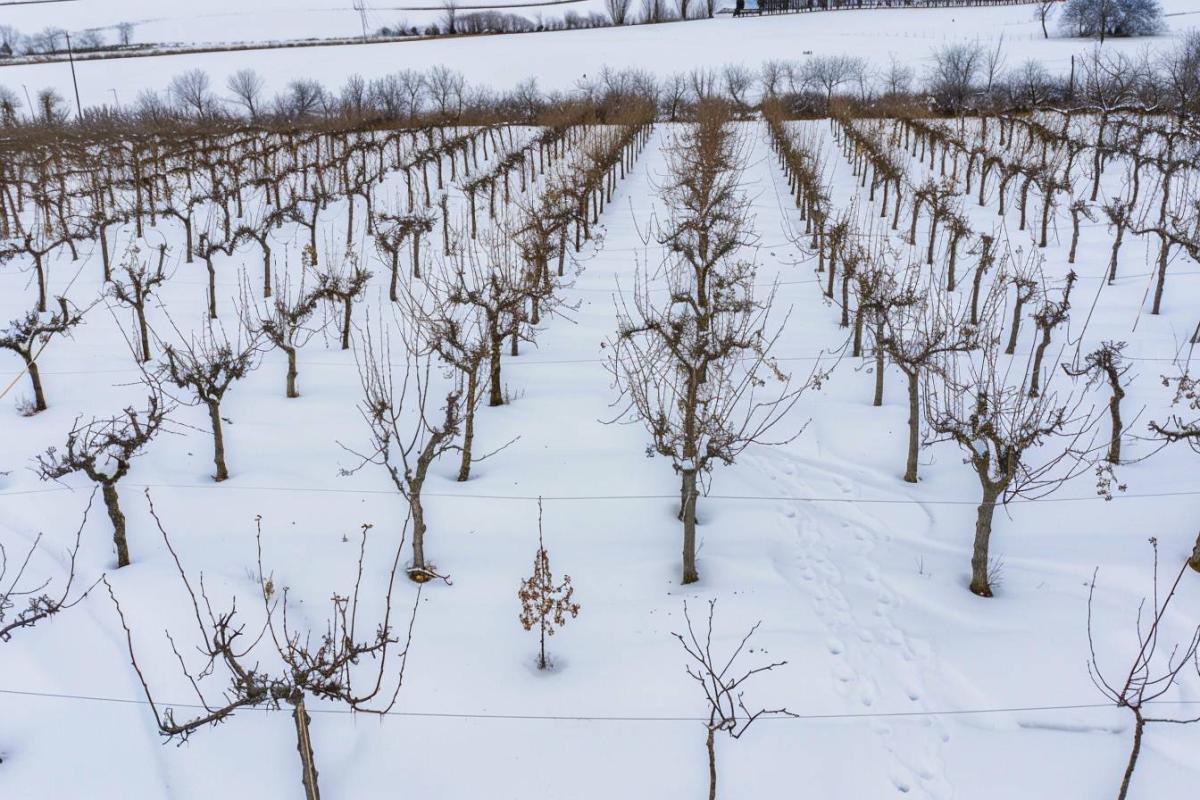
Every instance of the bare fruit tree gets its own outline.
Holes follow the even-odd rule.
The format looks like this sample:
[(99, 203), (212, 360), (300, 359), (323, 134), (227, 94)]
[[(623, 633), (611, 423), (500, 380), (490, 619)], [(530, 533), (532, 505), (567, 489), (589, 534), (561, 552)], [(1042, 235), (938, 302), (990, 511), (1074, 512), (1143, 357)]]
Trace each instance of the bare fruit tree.
[(408, 572), (409, 578), (418, 583), (439, 577), (426, 558), (424, 545), (427, 528), (422, 493), (430, 468), (438, 458), (455, 448), (461, 422), (461, 395), (455, 387), (449, 391), (441, 408), (435, 410), (430, 401), (432, 372), (430, 354), (417, 351), (410, 333), (402, 337), (404, 351), (403, 374), (398, 386), (394, 378), (389, 336), (382, 328), (378, 334), (372, 334), (368, 325), (361, 344), (355, 351), (362, 391), (360, 413), (369, 430), (369, 450), (361, 452), (345, 447), (361, 461), (355, 466), (342, 473), (353, 474), (368, 464), (380, 466), (386, 470), (395, 487), (406, 500), (413, 527), (412, 559)]
[(1125, 396), (1125, 376), (1130, 366), (1124, 361), (1123, 352), (1126, 343), (1107, 341), (1085, 356), (1081, 364), (1063, 364), (1064, 372), (1073, 377), (1086, 376), (1088, 389), (1103, 383), (1107, 384), (1111, 393), (1108, 405), (1110, 414), (1111, 430), (1106, 459), (1110, 464), (1116, 465), (1121, 463), (1121, 446), (1124, 429), (1122, 420), (1121, 403)]
[(1150, 429), (1168, 443), (1185, 442), (1200, 454), (1200, 381), (1184, 369), (1181, 373), (1173, 378), (1163, 377), (1163, 385), (1175, 384), (1174, 407), (1184, 409), (1183, 413), (1175, 412), (1164, 422), (1150, 422)]
[(117, 276), (110, 284), (110, 292), (113, 299), (133, 312), (137, 326), (138, 338), (140, 345), (139, 359), (143, 363), (149, 362), (152, 358), (150, 346), (150, 332), (146, 311), (147, 302), (156, 289), (166, 281), (167, 277), (164, 271), (165, 247), (159, 249), (156, 265), (152, 268), (149, 261), (143, 261), (140, 257), (140, 250), (133, 245), (126, 253)]
[[(884, 295), (877, 310), (887, 315), (882, 316), (882, 336), (878, 343), (889, 359), (906, 376), (908, 392), (908, 442), (904, 480), (910, 483), (917, 483), (919, 453), (922, 440), (921, 413), (921, 383), (935, 379), (952, 354), (964, 352), (976, 346), (977, 328), (969, 323), (966, 303), (960, 302), (955, 294), (930, 285), (923, 292), (912, 281), (901, 278), (906, 288), (891, 296), (913, 301), (888, 304)], [(907, 274), (915, 277), (916, 271), (910, 267)]]
[[(1173, 378), (1164, 377), (1162, 382), (1166, 385), (1175, 384), (1175, 395), (1172, 402), (1175, 407), (1184, 409), (1183, 413), (1174, 413), (1163, 422), (1151, 421), (1149, 428), (1156, 436), (1166, 443), (1187, 443), (1195, 452), (1200, 453), (1200, 381), (1192, 376), (1185, 367), (1180, 374)], [(1200, 573), (1200, 535), (1199, 533), (1189, 563), (1194, 570)]]
[(82, 534), (95, 495), (93, 491), (85, 509), (72, 546), (67, 552), (66, 580), (51, 592), (52, 579), (30, 579), (27, 574), (39, 551), (42, 535), (38, 534), (22, 559), (10, 566), (8, 550), (0, 542), (0, 643), (9, 642), (16, 631), (30, 627), (82, 602), (95, 584), (72, 598), (72, 588), (77, 577), (76, 562)]
[(696, 564), (696, 505), (699, 481), (718, 463), (729, 465), (751, 444), (770, 444), (769, 434), (784, 418), (811, 380), (797, 388), (769, 355), (783, 328), (771, 328), (770, 315), (774, 291), (759, 299), (754, 294), (756, 268), (737, 256), (753, 240), (748, 197), (739, 189), (743, 148), (723, 105), (699, 110), (699, 121), (680, 136), (668, 154), (670, 177), (662, 192), (670, 215), (657, 234), (667, 253), (659, 266), (639, 268), (631, 298), (617, 299), (618, 331), (609, 343), (609, 364), (624, 406), (618, 417), (641, 420), (651, 438), (647, 451), (669, 458), (681, 482), (680, 515), (683, 525), (682, 584), (699, 580)]
[(66, 298), (58, 297), (59, 311), (52, 313), (31, 310), (23, 317), (12, 321), (6, 330), (0, 330), (0, 349), (7, 349), (19, 355), (23, 361), (25, 371), (29, 376), (34, 396), (30, 412), (37, 413), (48, 408), (37, 362), (40, 354), (55, 336), (69, 335), (72, 329), (82, 323), (84, 312), (70, 303)]
[(1034, 323), (1039, 336), (1034, 352), (1034, 361), (1031, 369), (1030, 392), (1035, 397), (1040, 390), (1042, 367), (1045, 354), (1051, 343), (1054, 329), (1069, 321), (1070, 301), (1071, 291), (1077, 279), (1077, 274), (1073, 270), (1068, 273), (1060, 300), (1053, 300), (1044, 294), (1042, 303), (1033, 316)]
[(485, 306), (471, 301), (471, 295), (462, 289), (459, 275), (444, 264), (419, 284), (409, 284), (405, 296), (405, 313), (416, 322), (416, 328), (426, 347), (436, 353), (455, 373), (462, 400), (462, 425), (461, 457), (457, 481), (468, 481), (473, 462), (483, 459), (474, 455), (476, 412), (482, 398), (480, 383), (484, 364), (495, 351)]
[(173, 398), (186, 405), (204, 405), (208, 413), (214, 442), (215, 481), (225, 481), (229, 476), (225, 455), (225, 445), (220, 404), (235, 382), (246, 376), (258, 366), (259, 340), (239, 324), (237, 335), (231, 341), (222, 329), (209, 323), (185, 340), (180, 334), (180, 342), (162, 344), (163, 353), (154, 378), (188, 393), (182, 398)]
[(549, 664), (546, 655), (546, 638), (555, 634), (556, 629), (566, 625), (567, 617), (576, 618), (581, 606), (574, 601), (574, 589), (569, 575), (564, 575), (561, 582), (556, 583), (550, 565), (549, 554), (544, 545), (543, 537), (542, 502), (540, 497), (538, 503), (538, 521), (539, 547), (535, 555), (533, 574), (523, 581), (517, 595), (521, 605), (520, 621), (526, 632), (538, 628), (540, 639), (540, 646), (538, 660), (538, 669), (545, 670)]
[[(299, 629), (289, 617), (290, 590), (279, 586), (263, 566), (261, 518), (256, 518), (257, 563), (256, 590), (262, 613), (247, 621), (234, 596), (225, 610), (213, 602), (203, 577), (196, 583), (189, 577), (147, 494), (150, 511), (173, 561), (196, 624), (190, 647), (180, 647), (181, 631), (165, 632), (170, 649), (195, 693), (199, 711), (182, 720), (156, 700), (145, 668), (138, 659), (133, 632), (136, 615), (122, 605), (113, 586), (103, 578), (124, 630), (129, 656), (161, 734), (168, 740), (183, 742), (198, 730), (219, 725), (244, 708), (275, 710), (291, 706), (306, 800), (319, 800), (318, 776), (311, 736), (307, 701), (312, 698), (345, 706), (355, 712), (386, 715), (398, 700), (420, 596), (418, 589), (406, 634), (392, 626), (393, 595), (403, 536), (393, 555), (376, 627), (363, 632), (366, 602), (362, 586), (370, 525), (363, 525), (353, 586), (347, 594), (334, 592), (326, 621)], [(228, 682), (217, 700), (205, 685), (223, 678)], [(390, 658), (399, 662), (394, 679), (389, 675)]]
[(448, 263), (441, 271), (446, 287), (446, 301), (460, 308), (465, 313), (470, 309), (481, 316), (488, 343), (488, 405), (494, 407), (506, 404), (502, 375), (502, 362), (505, 340), (520, 335), (527, 314), (525, 306), (531, 290), (528, 273), (513, 244), (501, 229), (492, 228), (476, 242), (452, 248)]
[(389, 298), (394, 302), (399, 300), (399, 282), (400, 278), (399, 259), (401, 249), (407, 246), (411, 246), (411, 276), (418, 279), (422, 277), (421, 264), (421, 240), (433, 230), (435, 223), (433, 213), (426, 211), (397, 216), (381, 213), (374, 216), (373, 238), (378, 250), (387, 257), (390, 271)]
[(128, 566), (130, 558), (126, 534), (126, 518), (120, 506), (117, 484), (128, 473), (132, 460), (146, 448), (161, 428), (170, 410), (159, 394), (152, 393), (144, 411), (128, 406), (121, 414), (106, 418), (94, 418), (86, 424), (77, 418), (62, 450), (52, 447), (37, 457), (37, 471), (42, 480), (57, 480), (80, 471), (99, 486), (112, 527), (118, 568)]
[(1037, 397), (1029, 396), (1029, 369), (1016, 381), (1010, 380), (1010, 367), (998, 352), (998, 334), (983, 335), (981, 350), (951, 359), (925, 387), (926, 414), (932, 433), (930, 441), (951, 441), (957, 444), (979, 480), (982, 497), (978, 506), (972, 554), (970, 591), (984, 598), (993, 596), (993, 563), (990, 559), (990, 544), (995, 508), (1019, 498), (1046, 497), (1071, 478), (1091, 468), (1092, 447), (1086, 438), (1095, 420), (1082, 406), (1083, 394), (1059, 394), (1048, 380)]
[(347, 250), (342, 259), (326, 258), (326, 267), (320, 268), (312, 264), (316, 277), (316, 285), (312, 295), (315, 299), (327, 301), (340, 312), (341, 349), (349, 350), (351, 346), (352, 314), (354, 302), (361, 298), (373, 273), (360, 266), (357, 255), (353, 251)]
[(1119, 708), (1128, 709), (1134, 718), (1134, 733), (1132, 746), (1118, 794), (1118, 800), (1126, 800), (1139, 757), (1147, 724), (1168, 723), (1179, 725), (1200, 722), (1200, 717), (1147, 715), (1147, 705), (1162, 701), (1177, 685), (1184, 670), (1194, 669), (1200, 674), (1197, 652), (1200, 647), (1200, 625), (1191, 624), (1188, 638), (1168, 646), (1164, 641), (1167, 634), (1163, 627), (1163, 621), (1188, 567), (1186, 563), (1181, 565), (1165, 594), (1160, 594), (1157, 539), (1151, 538), (1154, 555), (1151, 605), (1147, 609), (1144, 597), (1138, 608), (1136, 630), (1137, 647), (1127, 671), (1122, 666), (1114, 679), (1101, 667), (1093, 627), (1093, 609), (1098, 567), (1089, 586), (1087, 628), (1090, 654), (1088, 671), (1093, 683), (1102, 694)]
[(687, 626), (687, 635), (672, 632), (690, 658), (686, 673), (702, 687), (707, 707), (707, 718), (705, 722), (709, 780), (708, 800), (716, 800), (717, 770), (715, 743), (716, 734), (724, 732), (734, 739), (740, 739), (758, 718), (774, 716), (796, 716), (785, 708), (749, 710), (745, 704), (743, 686), (752, 678), (785, 665), (785, 660), (746, 669), (740, 666), (738, 659), (745, 652), (754, 652), (747, 646), (762, 622), (755, 623), (728, 656), (714, 655), (712, 646), (713, 628), (716, 600), (709, 600), (707, 624), (701, 635), (696, 632), (685, 601), (683, 611)]
[(283, 351), (287, 357), (286, 398), (299, 398), (297, 383), (298, 374), (297, 353), (321, 328), (310, 324), (320, 299), (316, 293), (306, 292), (303, 278), (294, 292), (286, 274), (282, 280), (276, 279), (274, 290), (270, 298), (263, 298), (251, 314), (251, 304), (248, 299), (249, 292), (244, 292), (242, 303), (242, 316), (245, 327), (274, 348)]

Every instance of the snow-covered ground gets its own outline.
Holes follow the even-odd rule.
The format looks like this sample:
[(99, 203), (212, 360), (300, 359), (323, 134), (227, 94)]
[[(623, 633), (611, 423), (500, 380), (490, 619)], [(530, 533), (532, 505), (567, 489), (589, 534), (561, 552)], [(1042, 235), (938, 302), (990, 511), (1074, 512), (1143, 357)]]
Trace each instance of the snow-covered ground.
[[(1072, 59), (1095, 46), (1090, 41), (1056, 36), (1044, 40), (1031, 4), (1002, 7), (847, 11), (737, 19), (726, 17), (678, 24), (400, 42), (227, 53), (185, 54), (76, 64), (79, 92), (84, 105), (112, 104), (130, 104), (141, 90), (163, 90), (172, 76), (197, 67), (210, 73), (215, 89), (221, 92), (230, 73), (252, 67), (265, 77), (267, 93), (281, 91), (291, 79), (316, 78), (332, 89), (354, 73), (370, 78), (408, 67), (423, 70), (440, 63), (463, 72), (471, 83), (504, 90), (534, 76), (542, 89), (570, 90), (582, 76), (597, 74), (604, 66), (641, 68), (661, 77), (703, 66), (718, 68), (726, 64), (743, 64), (755, 70), (767, 59), (801, 60), (813, 55), (846, 53), (866, 58), (876, 68), (885, 68), (893, 56), (922, 72), (935, 49), (956, 41), (979, 41), (1004, 47), (1007, 65), (1014, 68), (1027, 59), (1037, 59), (1053, 72), (1066, 75)], [(290, 13), (286, 30), (271, 31), (271, 23), (255, 24), (256, 36), (242, 35), (240, 26), (221, 24), (229, 38), (221, 41), (302, 36), (354, 35), (360, 30), (354, 12), (343, 9), (337, 25), (316, 24), (302, 12)], [(1191, 0), (1164, 0), (1168, 33), (1158, 37), (1110, 40), (1103, 47), (1132, 55), (1148, 47), (1155, 50), (1171, 46), (1177, 33), (1200, 25), (1200, 13)], [(0, 85), (33, 91), (46, 86), (56, 87), (65, 97), (73, 97), (70, 67), (65, 63), (0, 66)], [(57, 18), (57, 3), (20, 10), (38, 20), (38, 30)], [(187, 30), (207, 30), (193, 17), (194, 11), (174, 17)], [(207, 41), (199, 32), (186, 41)]]
[[(22, 4), (0, 6), (0, 24), (13, 25), (28, 36), (53, 25), (72, 31), (96, 30), (110, 45), (119, 41), (119, 24), (133, 24), (131, 43), (152, 45), (175, 44), (219, 45), (237, 42), (346, 37), (373, 34), (381, 28), (432, 24), (441, 20), (443, 3), (436, 0), (310, 0), (298, 3), (264, 0), (248, 3), (235, 0), (207, 0), (201, 3), (178, 0), (163, 0), (150, 4), (133, 0), (66, 0), (62, 2)], [(532, 20), (561, 18), (569, 9), (582, 15), (603, 9), (599, 0), (472, 0), (458, 4), (472, 7), (459, 13), (488, 8), (521, 14)]]
[[(1093, 568), (1101, 566), (1097, 619), (1100, 654), (1127, 659), (1137, 601), (1150, 587), (1150, 536), (1158, 537), (1166, 564), (1186, 556), (1195, 534), (1197, 496), (1144, 496), (1196, 490), (1194, 455), (1176, 447), (1120, 471), (1129, 492), (1106, 504), (1085, 474), (1050, 501), (1015, 505), (998, 517), (994, 548), (1006, 563), (997, 598), (980, 600), (965, 589), (977, 486), (952, 445), (923, 451), (919, 486), (901, 482), (906, 410), (900, 373), (888, 372), (885, 407), (872, 409), (869, 366), (843, 361), (824, 391), (806, 394), (789, 423), (809, 428), (790, 446), (750, 450), (734, 467), (716, 469), (711, 494), (758, 499), (701, 499), (700, 584), (678, 586), (679, 527), (671, 500), (679, 487), (666, 462), (647, 458), (641, 426), (608, 425), (615, 398), (601, 343), (615, 330), (614, 287), (629, 284), (639, 258), (654, 257), (641, 241), (673, 128), (662, 125), (603, 217), (603, 245), (587, 251), (566, 300), (578, 308), (547, 323), (536, 345), (504, 366), (513, 404), (480, 412), (481, 450), (520, 438), (459, 485), (450, 459), (438, 463), (428, 486), (429, 552), (454, 585), (430, 584), (422, 598), (399, 710), (452, 716), (352, 717), (311, 701), (322, 788), (327, 797), (695, 797), (706, 785), (702, 725), (693, 721), (463, 719), (453, 714), (641, 718), (697, 716), (705, 707), (671, 632), (682, 630), (682, 602), (717, 598), (718, 646), (729, 647), (755, 620), (764, 620), (750, 658), (789, 662), (749, 687), (747, 702), (842, 718), (761, 721), (742, 741), (719, 740), (722, 798), (767, 798), (802, 793), (825, 798), (1092, 798), (1113, 795), (1131, 739), (1128, 714), (1109, 708), (946, 715), (925, 712), (1094, 704), (1101, 700), (1087, 679), (1086, 599)], [(300, 399), (284, 400), (278, 353), (234, 389), (224, 407), (232, 478), (215, 486), (202, 411), (180, 408), (175, 435), (160, 436), (122, 484), (134, 564), (113, 571), (109, 526), (97, 507), (85, 530), (80, 558), (86, 583), (104, 569), (129, 611), (143, 664), (161, 699), (186, 703), (193, 698), (160, 631), (186, 630), (188, 607), (138, 488), (147, 484), (183, 561), (217, 599), (254, 596), (254, 516), (263, 516), (265, 562), (297, 602), (293, 613), (314, 623), (352, 572), (359, 524), (374, 523), (369, 577), (379, 579), (403, 519), (402, 504), (380, 469), (339, 477), (354, 461), (342, 447), (364, 442), (353, 356), (318, 338), (300, 352)], [(75, 695), (75, 700), (0, 694), (0, 794), (7, 798), (297, 797), (300, 789), (291, 721), (284, 713), (245, 712), (179, 747), (162, 746), (147, 707), (85, 698), (140, 699), (111, 602), (101, 589), (76, 608), (0, 646), (0, 689)], [(63, 438), (76, 415), (109, 413), (141, 396), (117, 319), (100, 306), (70, 341), (53, 342), (41, 361), (51, 410), (23, 419), (9, 406), (0, 418), (0, 536), (17, 551), (41, 531), (56, 554), (70, 542), (88, 491), (50, 491), (26, 468), (35, 454)], [(1103, 225), (1086, 228), (1080, 254), (1081, 295), (1097, 301), (1087, 339), (1129, 339), (1137, 375), (1125, 407), (1161, 414), (1167, 399), (1157, 379), (1195, 322), (1200, 272), (1191, 262), (1174, 266), (1164, 315), (1145, 314), (1146, 242), (1127, 242), (1117, 285), (1100, 289), (1110, 241)], [(779, 305), (793, 310), (779, 354), (797, 374), (845, 338), (807, 260), (788, 240), (798, 223), (761, 125), (748, 122), (745, 190), (752, 195), (762, 280), (780, 279)], [(571, 574), (583, 612), (550, 642), (557, 669), (545, 675), (534, 668), (535, 638), (519, 629), (516, 588), (529, 569), (536, 543), (536, 503), (544, 495), (546, 538), (556, 571)], [(1157, 726), (1149, 729), (1133, 798), (1185, 798), (1199, 777), (1200, 727)], [(203, 311), (203, 264), (178, 265), (160, 297), (180, 326), (199, 324)], [(52, 266), (52, 288), (84, 303), (100, 289), (98, 254)], [(0, 273), (0, 319), (17, 315), (30, 301), (29, 273), (9, 268)], [(1184, 636), (1200, 597), (1200, 580), (1187, 575), (1169, 635)], [(217, 259), (225, 309), (238, 289), (237, 267), (256, 268), (257, 255)], [(828, 141), (836, 204), (855, 193), (849, 168)], [(1049, 254), (1048, 275), (1065, 274), (1064, 214)], [(162, 222), (146, 239), (178, 243), (179, 229)], [(1178, 697), (1200, 701), (1200, 684), (1189, 678)], [(381, 275), (365, 303), (387, 304)], [(980, 226), (995, 223), (994, 207), (970, 212)], [(406, 609), (416, 590), (404, 582), (396, 606)], [(1131, 457), (1149, 447), (1129, 439)]]
[[(427, 486), (430, 557), (454, 582), (424, 587), (398, 710), (419, 716), (355, 717), (312, 701), (314, 744), (325, 798), (687, 798), (703, 796), (707, 780), (701, 723), (704, 705), (671, 632), (683, 630), (682, 606), (716, 598), (721, 649), (762, 619), (751, 660), (788, 661), (747, 688), (749, 706), (785, 706), (808, 719), (759, 721), (741, 741), (718, 740), (723, 800), (781, 797), (1088, 800), (1115, 795), (1132, 736), (1129, 714), (1113, 708), (935, 714), (1102, 703), (1086, 672), (1088, 583), (1099, 565), (1096, 618), (1100, 656), (1120, 666), (1130, 657), (1138, 601), (1150, 590), (1150, 536), (1171, 568), (1192, 549), (1199, 507), (1196, 454), (1175, 446), (1119, 470), (1128, 491), (1105, 503), (1086, 474), (1046, 501), (1016, 504), (997, 516), (993, 550), (1006, 563), (996, 598), (984, 601), (965, 589), (978, 486), (952, 444), (923, 450), (919, 485), (902, 482), (907, 407), (901, 374), (888, 370), (884, 408), (871, 407), (871, 365), (843, 359), (823, 391), (806, 393), (788, 423), (807, 430), (788, 446), (750, 450), (733, 467), (718, 467), (700, 509), (700, 584), (679, 586), (678, 481), (662, 458), (646, 458), (642, 427), (613, 424), (615, 394), (602, 345), (615, 329), (614, 288), (631, 284), (638, 261), (660, 256), (642, 240), (665, 167), (663, 148), (675, 131), (662, 124), (603, 216), (603, 243), (587, 247), (564, 297), (573, 310), (546, 321), (535, 345), (503, 365), (513, 404), (479, 411), (480, 451), (520, 438), (459, 485), (452, 458), (439, 461)], [(141, 493), (147, 486), (185, 566), (222, 603), (235, 594), (249, 607), (255, 591), (255, 516), (262, 514), (264, 560), (279, 585), (292, 586), (295, 618), (316, 624), (353, 572), (359, 524), (372, 523), (368, 579), (378, 585), (404, 519), (403, 504), (380, 469), (340, 476), (365, 441), (354, 358), (329, 335), (300, 350), (300, 399), (283, 398), (284, 358), (272, 352), (223, 404), (231, 479), (215, 485), (204, 412), (185, 407), (121, 483), (134, 564), (114, 570), (110, 528), (97, 499), (82, 538), (80, 586), (105, 571), (131, 617), (141, 660), (163, 701), (194, 702), (161, 631), (187, 631), (189, 608)], [(274, 91), (294, 77), (317, 77), (332, 87), (348, 76), (445, 63), (500, 89), (534, 74), (544, 88), (565, 88), (606, 64), (670, 73), (708, 65), (839, 52), (923, 64), (934, 47), (956, 39), (1005, 40), (1010, 65), (1034, 57), (1061, 71), (1087, 42), (1041, 38), (1030, 7), (853, 12), (518, 36), (79, 63), (82, 102), (126, 101), (194, 66), (210, 71), (218, 88), (235, 69), (258, 68)], [(0, 645), (0, 798), (293, 798), (302, 795), (291, 718), (248, 710), (180, 747), (163, 746), (125, 650), (124, 635), (103, 586), (78, 606)], [(118, 315), (99, 305), (71, 340), (54, 340), (40, 359), (50, 410), (26, 419), (14, 407), (27, 388), (15, 355), (0, 351), (0, 389), (17, 381), (0, 406), (0, 540), (11, 557), (45, 534), (32, 574), (55, 575), (88, 498), (87, 482), (69, 479), (70, 491), (45, 484), (29, 469), (33, 456), (62, 441), (77, 416), (108, 415), (143, 398)], [(1170, 402), (1159, 380), (1198, 321), (1200, 267), (1181, 257), (1172, 263), (1163, 315), (1148, 315), (1153, 240), (1127, 237), (1115, 286), (1103, 282), (1112, 234), (1100, 223), (1083, 228), (1076, 308), (1094, 308), (1085, 340), (1128, 340), (1134, 367), (1125, 409), (1135, 435)], [(778, 354), (798, 376), (845, 339), (808, 258), (791, 241), (800, 224), (761, 123), (745, 123), (750, 150), (744, 188), (752, 197), (762, 282), (780, 279), (778, 306), (792, 311)], [(0, 9), (0, 21), (32, 31), (78, 13), (74, 28), (132, 20), (156, 40), (220, 41), (357, 33), (354, 9), (167, 3), (81, 2)], [(555, 572), (571, 574), (582, 613), (549, 642), (555, 670), (535, 669), (536, 638), (519, 627), (517, 591), (536, 550), (537, 495), (545, 497), (545, 535)], [(1200, 778), (1200, 726), (1150, 726), (1130, 798), (1190, 798)], [(203, 322), (205, 266), (180, 263), (181, 226), (162, 219), (143, 245), (171, 244), (170, 277), (159, 298), (185, 331)], [(99, 253), (82, 246), (79, 263), (56, 252), (49, 286), (83, 306), (101, 293)], [(28, 262), (0, 267), (0, 322), (24, 312), (35, 294)], [(0, 67), (0, 85), (71, 89), (67, 64)], [(1184, 638), (1200, 607), (1200, 578), (1189, 572), (1167, 625), (1169, 642)], [(824, 122), (811, 122), (827, 149), (836, 206), (860, 193)], [(255, 252), (216, 257), (224, 315), (239, 291), (238, 269), (258, 270)], [(1051, 280), (1065, 276), (1069, 216), (1059, 208), (1046, 268)], [(276, 269), (297, 268), (303, 233), (287, 226), (277, 234)], [(387, 305), (385, 269), (361, 240), (375, 275), (364, 306)], [(1174, 33), (1198, 20), (1192, 0), (1165, 0)], [(1171, 44), (1168, 37), (1105, 43), (1128, 51)], [(965, 205), (982, 230), (1000, 222), (994, 210)], [(1174, 696), (1200, 703), (1200, 682), (1191, 676)], [(395, 605), (406, 614), (416, 589), (403, 581)], [(1154, 449), (1132, 434), (1125, 442), (1130, 459)], [(128, 226), (110, 238), (118, 255), (132, 239)], [(1013, 207), (1003, 221), (1014, 242), (1021, 240)], [(402, 15), (376, 2), (382, 25)], [(344, 219), (343, 200), (325, 213)]]

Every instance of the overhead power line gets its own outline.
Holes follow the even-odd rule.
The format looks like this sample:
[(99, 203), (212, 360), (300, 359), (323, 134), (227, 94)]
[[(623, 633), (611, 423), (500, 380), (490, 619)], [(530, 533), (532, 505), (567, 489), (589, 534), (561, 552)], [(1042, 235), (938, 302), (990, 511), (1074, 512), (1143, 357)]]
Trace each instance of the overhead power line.
[[(575, 494), (563, 495), (541, 494), (501, 494), (422, 491), (423, 497), (471, 500), (535, 502), (589, 502), (678, 500), (678, 494)], [(711, 494), (703, 496), (706, 501), (794, 502), (929, 506), (933, 505), (978, 506), (980, 501), (942, 499), (833, 497), (809, 495), (757, 495)], [(394, 489), (244, 485), (229, 482), (206, 484), (141, 483), (124, 482), (121, 485), (140, 489), (173, 490), (287, 492), (307, 494), (395, 495)], [(1171, 497), (1200, 496), (1200, 489), (1143, 493), (1117, 493), (1112, 495), (1111, 500), (1154, 499)], [(1098, 494), (1083, 496), (1053, 496), (1037, 498), (1013, 498), (1008, 504), (1096, 501), (1108, 499)], [(69, 486), (47, 486), (37, 488), (0, 491), (0, 497), (75, 491)]]
[[(787, 721), (826, 721), (895, 718), (922, 718), (948, 716), (987, 715), (1009, 713), (1056, 712), (1118, 708), (1113, 703), (1076, 703), (1078, 704), (1034, 705), (956, 709), (796, 714), (762, 717), (763, 720)], [(655, 715), (603, 715), (561, 714), (555, 715), (481, 712), (454, 712), (393, 710), (377, 716), (510, 721), (601, 722), (631, 723), (636, 722), (708, 722), (708, 717)], [(145, 706), (150, 704), (146, 699), (120, 698), (91, 695), (43, 692), (13, 689), (0, 689), (0, 694), (22, 697)], [(363, 714), (352, 709), (324, 708), (305, 706), (309, 714), (352, 715)], [(171, 703), (155, 702), (158, 707), (204, 709), (204, 705), (193, 703)], [(284, 710), (270, 707), (243, 707), (244, 711), (270, 712)], [(1200, 701), (1153, 701), (1157, 704), (1198, 705)]]

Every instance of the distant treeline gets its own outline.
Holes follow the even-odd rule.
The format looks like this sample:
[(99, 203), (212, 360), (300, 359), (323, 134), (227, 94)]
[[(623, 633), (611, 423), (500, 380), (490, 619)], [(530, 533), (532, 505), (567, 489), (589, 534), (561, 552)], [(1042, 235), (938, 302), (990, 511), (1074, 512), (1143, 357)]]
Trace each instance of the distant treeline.
[(1036, 59), (1009, 66), (1002, 47), (986, 48), (979, 43), (953, 44), (938, 49), (923, 72), (895, 59), (882, 68), (873, 68), (865, 59), (851, 56), (813, 56), (799, 61), (766, 61), (755, 71), (741, 64), (695, 69), (658, 78), (642, 70), (605, 68), (566, 91), (542, 91), (533, 77), (506, 91), (470, 84), (462, 73), (440, 65), (426, 71), (402, 70), (370, 81), (355, 74), (336, 90), (311, 79), (291, 80), (279, 94), (267, 95), (264, 78), (251, 69), (238, 70), (219, 90), (205, 71), (194, 69), (175, 76), (163, 91), (143, 91), (131, 105), (77, 108), (52, 87), (27, 98), (0, 84), (0, 139), (9, 142), (64, 137), (134, 136), (170, 130), (216, 130), (247, 125), (275, 129), (462, 124), (545, 124), (562, 114), (585, 115), (597, 122), (626, 117), (631, 107), (650, 108), (660, 121), (684, 121), (703, 100), (724, 99), (743, 117), (757, 114), (766, 100), (793, 117), (825, 117), (833, 110), (854, 116), (983, 114), (1047, 108), (1109, 109), (1127, 106), (1189, 118), (1200, 116), (1200, 32), (1192, 31), (1166, 52), (1129, 55), (1099, 48), (1073, 58), (1069, 73), (1054, 76)]

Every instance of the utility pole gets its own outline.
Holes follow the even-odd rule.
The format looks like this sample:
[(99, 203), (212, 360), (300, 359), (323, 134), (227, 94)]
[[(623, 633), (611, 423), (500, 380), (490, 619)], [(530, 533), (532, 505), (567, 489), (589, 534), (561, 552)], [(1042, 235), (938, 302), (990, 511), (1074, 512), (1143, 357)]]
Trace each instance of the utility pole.
[(34, 120), (35, 109), (31, 99), (26, 85), (22, 83), (22, 87), (27, 100), (29, 117), (32, 123)]
[(69, 32), (65, 32), (67, 47), (76, 103), (78, 120), (82, 120), (82, 113), (75, 68), (72, 49)]

